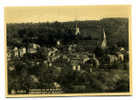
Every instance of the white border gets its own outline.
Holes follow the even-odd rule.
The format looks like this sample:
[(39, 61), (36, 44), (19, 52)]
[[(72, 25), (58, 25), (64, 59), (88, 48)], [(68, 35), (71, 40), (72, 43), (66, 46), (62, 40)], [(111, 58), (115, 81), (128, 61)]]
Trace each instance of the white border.
[[(136, 99), (136, 0), (0, 0), (0, 52), (1, 50), (0, 57), (0, 100), (7, 100), (7, 98), (5, 98), (5, 75), (4, 52), (4, 11), (3, 7), (8, 6), (38, 6), (61, 5), (103, 5), (108, 4), (106, 5), (117, 4), (131, 4), (132, 6), (132, 57), (133, 57), (132, 61), (133, 83), (133, 96), (103, 96), (95, 97), (97, 96), (89, 97), (55, 97), (35, 98), (35, 99), (39, 100), (44, 99), (50, 100), (48, 99), (54, 99), (58, 100), (63, 99), (67, 100), (72, 99), (70, 100), (78, 99), (82, 100), (86, 99), (99, 100), (101, 99), (106, 100), (132, 100)], [(25, 99), (26, 100), (31, 100), (34, 98), (26, 98)], [(17, 100), (18, 98), (11, 98), (9, 99)], [(19, 98), (21, 99), (25, 100), (23, 99), (25, 98)]]

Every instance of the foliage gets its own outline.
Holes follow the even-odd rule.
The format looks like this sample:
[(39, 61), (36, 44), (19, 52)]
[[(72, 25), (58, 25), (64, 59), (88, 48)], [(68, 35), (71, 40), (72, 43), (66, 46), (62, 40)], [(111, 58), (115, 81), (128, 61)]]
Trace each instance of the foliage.
[[(129, 67), (127, 60), (124, 64), (116, 63), (111, 65), (109, 69), (102, 67), (98, 68), (92, 67), (92, 72), (89, 71), (89, 67), (84, 65), (81, 67), (87, 67), (80, 70), (81, 71), (72, 70), (72, 66), (70, 62), (67, 61), (61, 57), (55, 61), (51, 62), (54, 66), (49, 66), (49, 62), (45, 63), (48, 59), (48, 49), (57, 48), (58, 50), (57, 54), (61, 56), (65, 55), (69, 56), (73, 55), (67, 50), (68, 46), (73, 44), (77, 44), (75, 51), (80, 55), (81, 52), (85, 52), (90, 53), (94, 52), (97, 58), (101, 61), (106, 54), (110, 53), (112, 54), (118, 50), (118, 47), (125, 47), (126, 50), (128, 50), (128, 20), (123, 18), (111, 18), (107, 19), (103, 19), (99, 21), (82, 21), (64, 22), (42, 23), (33, 23), (11, 24), (7, 24), (7, 44), (9, 49), (8, 52), (12, 53), (14, 48), (14, 47), (23, 48), (29, 49), (29, 44), (34, 43), (39, 45), (40, 47), (37, 52), (32, 54), (28, 52), (21, 57), (14, 57), (14, 55), (10, 55), (12, 59), (8, 61), (8, 67), (13, 66), (16, 68), (12, 71), (8, 70), (8, 89), (10, 94), (12, 89), (22, 89), (26, 90), (26, 93), (29, 93), (29, 89), (42, 89), (42, 88), (46, 89), (55, 87), (53, 83), (56, 82), (60, 85), (63, 92), (68, 93), (84, 93), (107, 92), (125, 92), (129, 91)], [(101, 42), (102, 40), (103, 28), (105, 30), (107, 37), (109, 49), (105, 50), (100, 49), (96, 41)], [(74, 34), (75, 28), (77, 22), (80, 29), (80, 35), (76, 37)], [(59, 40), (62, 44), (61, 46), (57, 46), (56, 43)], [(38, 82), (34, 82), (32, 75), (37, 81)], [(81, 47), (84, 50), (80, 50)]]

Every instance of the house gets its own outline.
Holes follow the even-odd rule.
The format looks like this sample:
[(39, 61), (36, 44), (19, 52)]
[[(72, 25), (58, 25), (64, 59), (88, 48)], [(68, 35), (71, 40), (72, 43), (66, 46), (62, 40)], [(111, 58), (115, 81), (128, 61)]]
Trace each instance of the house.
[(72, 70), (76, 70), (80, 71), (81, 67), (80, 69), (80, 64), (82, 60), (81, 60), (80, 56), (76, 53), (74, 53), (70, 55), (70, 62), (72, 66)]
[(25, 53), (26, 55), (26, 48), (24, 47), (19, 49), (20, 54), (21, 58)]
[(36, 53), (38, 48), (40, 48), (40, 45), (34, 43), (30, 43), (29, 45), (28, 43), (28, 49), (25, 48), (27, 47), (21, 47), (19, 48), (15, 46), (13, 50), (13, 55), (16, 57), (23, 57), (23, 55), (27, 53), (32, 53), (30, 54), (35, 53)]
[(58, 50), (57, 48), (49, 48), (48, 51), (48, 58), (50, 56), (54, 56), (55, 54)]
[(108, 54), (107, 56), (107, 60), (106, 60), (108, 64), (112, 64), (118, 61), (118, 57), (117, 56), (112, 54)]
[(73, 71), (77, 71), (75, 70), (80, 71), (80, 65), (75, 66), (74, 64), (72, 67)]
[(14, 47), (13, 52), (14, 52), (14, 56), (17, 57), (19, 56), (19, 51), (18, 53), (19, 49), (16, 47)]
[(15, 70), (15, 66), (9, 66), (8, 69), (10, 71), (14, 71)]
[(28, 47), (29, 47), (28, 50), (28, 52), (32, 54), (32, 53), (36, 53), (38, 48), (40, 48), (40, 45), (34, 43), (30, 43)]
[(125, 51), (125, 48), (121, 47), (120, 46), (120, 51)]
[(118, 58), (121, 62), (124, 62), (124, 54), (120, 52), (116, 52), (116, 54)]

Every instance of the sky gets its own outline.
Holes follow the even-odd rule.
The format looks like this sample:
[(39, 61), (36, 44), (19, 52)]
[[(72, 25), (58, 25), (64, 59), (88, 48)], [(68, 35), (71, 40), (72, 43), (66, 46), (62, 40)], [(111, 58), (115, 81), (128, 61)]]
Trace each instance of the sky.
[(5, 22), (8, 23), (26, 23), (31, 22), (35, 23), (40, 22), (52, 22), (57, 21), (62, 22), (78, 20), (98, 20), (104, 18), (119, 17), (128, 18), (130, 15), (131, 7), (128, 5), (106, 5), (104, 6), (57, 6), (33, 7), (7, 7), (3, 10), (5, 10)]

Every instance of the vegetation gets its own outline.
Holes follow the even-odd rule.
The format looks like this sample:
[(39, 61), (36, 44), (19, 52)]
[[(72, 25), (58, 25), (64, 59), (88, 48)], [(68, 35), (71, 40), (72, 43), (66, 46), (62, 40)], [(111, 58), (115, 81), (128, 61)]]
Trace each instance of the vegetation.
[[(44, 23), (31, 23), (11, 24), (7, 24), (7, 39), (8, 53), (10, 56), (8, 59), (8, 90), (11, 95), (12, 90), (18, 91), (19, 90), (25, 90), (27, 95), (30, 91), (30, 89), (55, 89), (59, 88), (64, 93), (80, 93), (113, 92), (129, 92), (129, 70), (128, 59), (124, 62), (117, 62), (111, 65), (105, 66), (103, 62), (100, 63), (100, 67), (93, 66), (91, 67), (91, 62), (84, 64), (79, 60), (78, 61), (82, 67), (80, 71), (72, 69), (73, 65), (71, 63), (74, 57), (73, 56), (74, 54), (82, 57), (82, 53), (88, 53), (83, 55), (88, 55), (95, 53), (96, 57), (101, 61), (108, 53), (113, 54), (118, 51), (120, 47), (124, 47), (127, 52), (128, 48), (128, 19), (120, 18), (108, 18), (97, 21), (88, 21), (58, 22), (48, 23), (50, 22)], [(103, 39), (103, 29), (105, 30), (107, 37), (108, 49), (104, 50), (100, 50), (98, 42), (100, 43)], [(19, 52), (22, 48), (26, 48), (26, 53), (22, 56), (14, 56), (14, 48), (17, 47)], [(36, 44), (40, 46), (35, 53), (29, 53), (30, 44)], [(76, 23), (80, 29), (80, 35), (78, 36), (75, 35), (75, 27)], [(56, 56), (49, 56), (48, 53), (55, 47), (58, 51), (53, 54)], [(73, 47), (72, 51), (67, 51), (71, 44)], [(58, 41), (62, 42), (59, 47), (56, 43)], [(59, 57), (53, 61), (52, 61), (55, 57)], [(70, 61), (69, 62), (67, 57), (69, 57)], [(53, 85), (57, 83), (59, 85)], [(92, 70), (90, 72), (90, 67)], [(76, 46), (74, 47), (74, 43)], [(66, 55), (66, 57), (63, 56)]]

